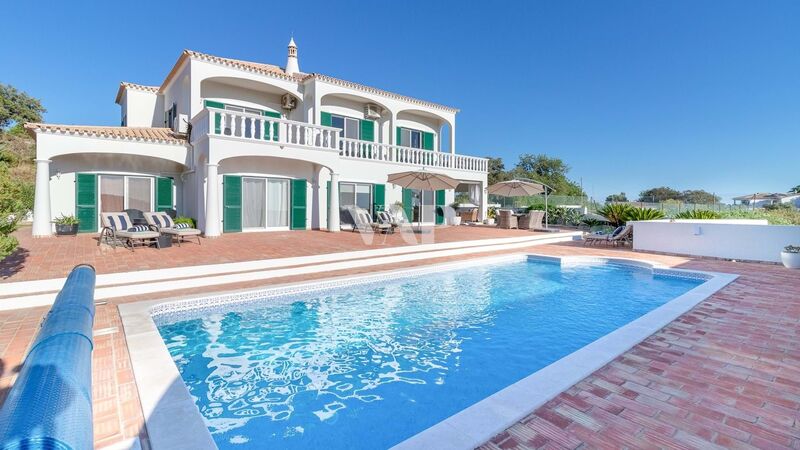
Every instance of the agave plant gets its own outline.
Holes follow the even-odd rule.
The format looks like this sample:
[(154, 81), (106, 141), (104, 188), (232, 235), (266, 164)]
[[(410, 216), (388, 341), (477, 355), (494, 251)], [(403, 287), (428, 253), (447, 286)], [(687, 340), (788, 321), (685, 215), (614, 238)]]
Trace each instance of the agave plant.
[(652, 220), (663, 219), (665, 216), (663, 212), (659, 210), (651, 208), (631, 208), (628, 212), (626, 216), (626, 221), (639, 221)]
[(627, 218), (630, 210), (635, 209), (631, 206), (623, 203), (610, 203), (597, 210), (597, 214), (598, 214), (606, 218), (611, 226), (617, 227), (623, 225), (629, 219)]
[(677, 214), (675, 217), (677, 219), (720, 219), (721, 215), (716, 212), (709, 210), (688, 210)]

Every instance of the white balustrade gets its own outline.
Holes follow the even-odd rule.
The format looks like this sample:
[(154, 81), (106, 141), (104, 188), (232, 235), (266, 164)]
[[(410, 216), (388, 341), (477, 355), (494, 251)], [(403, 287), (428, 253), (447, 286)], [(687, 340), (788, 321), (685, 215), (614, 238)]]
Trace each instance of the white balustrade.
[(438, 168), (445, 168), (483, 172), (488, 172), (488, 159), (482, 158), (427, 150), (346, 138), (341, 138), (339, 129), (254, 114), (211, 108), (207, 108), (192, 121), (194, 135), (208, 134), (233, 137), (246, 140), (269, 141), (282, 144), (337, 150), (342, 158), (369, 160)]

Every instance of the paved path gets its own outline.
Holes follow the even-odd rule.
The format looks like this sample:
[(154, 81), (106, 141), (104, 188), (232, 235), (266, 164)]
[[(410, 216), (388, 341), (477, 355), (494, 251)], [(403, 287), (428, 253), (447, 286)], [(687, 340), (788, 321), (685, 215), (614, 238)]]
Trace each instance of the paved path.
[[(800, 280), (799, 272), (772, 265), (694, 259), (632, 252), (627, 250), (584, 248), (571, 243), (530, 247), (527, 251), (555, 255), (585, 254), (618, 256), (654, 260), (670, 266), (741, 274), (739, 279), (660, 331), (482, 446), (486, 449), (579, 448), (736, 448), (800, 448)], [(209, 292), (215, 289), (203, 288), (117, 299), (98, 307), (93, 372), (95, 444), (100, 447), (138, 436), (147, 449), (147, 436), (116, 304), (125, 302)], [(46, 308), (33, 308), (0, 312), (0, 399), (8, 388)], [(268, 285), (371, 271), (368, 267), (351, 270), (273, 279)], [(380, 266), (382, 270), (464, 259), (460, 256)], [(264, 286), (264, 281), (219, 287), (225, 290)]]

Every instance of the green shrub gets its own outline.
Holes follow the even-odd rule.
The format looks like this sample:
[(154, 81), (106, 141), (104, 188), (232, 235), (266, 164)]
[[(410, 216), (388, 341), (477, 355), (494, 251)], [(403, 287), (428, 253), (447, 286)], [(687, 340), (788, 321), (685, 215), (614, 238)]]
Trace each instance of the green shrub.
[(794, 209), (784, 209), (768, 211), (766, 210), (732, 210), (719, 212), (722, 219), (766, 219), (770, 225), (800, 225), (800, 210)]
[(626, 221), (637, 221), (654, 220), (663, 219), (665, 216), (663, 212), (659, 210), (651, 208), (631, 208), (628, 212), (626, 216)]
[(628, 204), (618, 203), (611, 203), (613, 204), (608, 204), (596, 211), (598, 214), (606, 218), (611, 226), (617, 227), (623, 225), (628, 219), (628, 213), (634, 208)]
[(196, 228), (196, 220), (193, 218), (181, 216), (179, 216), (174, 219), (174, 223), (177, 224), (184, 223), (189, 224), (190, 227), (195, 228)]
[(0, 235), (0, 259), (4, 258), (13, 252), (17, 248), (18, 244), (18, 240), (14, 236), (8, 235)]
[(677, 219), (720, 219), (721, 215), (715, 211), (705, 210), (688, 210), (677, 214), (675, 217)]

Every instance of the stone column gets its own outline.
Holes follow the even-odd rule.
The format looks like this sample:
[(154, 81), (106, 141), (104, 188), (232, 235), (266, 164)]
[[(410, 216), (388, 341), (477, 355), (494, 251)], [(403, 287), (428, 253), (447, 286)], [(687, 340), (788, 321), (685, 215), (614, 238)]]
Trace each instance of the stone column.
[(206, 163), (206, 206), (205, 211), (206, 215), (205, 222), (205, 237), (218, 237), (220, 234), (220, 228), (218, 182), (218, 164)]
[(327, 224), (327, 228), (329, 232), (338, 232), (342, 229), (340, 228), (339, 197), (338, 185), (339, 181), (339, 174), (335, 173), (331, 171), (331, 181), (330, 186), (328, 211)]
[(52, 235), (50, 192), (50, 160), (42, 159), (36, 159), (35, 195), (33, 217), (32, 233), (34, 237), (47, 237)]

